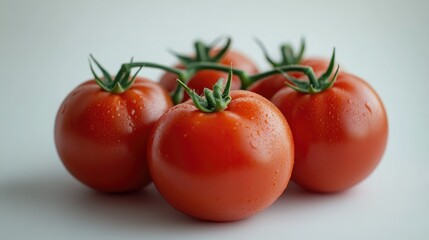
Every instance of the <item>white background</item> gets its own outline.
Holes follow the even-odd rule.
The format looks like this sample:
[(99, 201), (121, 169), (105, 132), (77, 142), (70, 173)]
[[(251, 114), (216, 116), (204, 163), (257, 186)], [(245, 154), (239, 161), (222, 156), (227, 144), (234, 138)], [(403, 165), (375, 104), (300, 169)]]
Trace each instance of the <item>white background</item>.
[[(429, 182), (427, 150), (428, 125), (429, 53), (429, 1), (418, 1), (268, 1), (159, 1), (0, 1), (0, 236), (2, 240), (19, 239), (271, 239), (429, 239)], [(291, 42), (297, 45), (302, 36), (307, 40), (307, 56), (314, 55), (328, 57), (335, 45), (339, 63), (349, 71), (364, 78), (377, 90), (387, 107), (390, 129), (388, 146), (382, 162), (374, 173), (357, 187), (342, 193), (330, 195), (309, 194), (291, 185), (272, 207), (250, 219), (231, 223), (212, 223), (196, 221), (177, 212), (164, 201), (152, 186), (138, 194), (113, 196), (96, 193), (81, 185), (66, 172), (56, 153), (53, 138), (54, 117), (61, 101), (76, 85), (91, 77), (87, 59), (91, 52), (113, 73), (117, 71), (120, 64), (131, 59), (173, 64), (175, 60), (166, 50), (171, 48), (181, 52), (191, 52), (194, 39), (209, 41), (221, 35), (233, 36), (233, 48), (244, 52), (255, 60), (263, 71), (269, 68), (252, 38), (258, 37), (264, 41), (271, 52), (277, 54), (279, 43)], [(143, 70), (142, 74), (156, 79), (162, 72)]]

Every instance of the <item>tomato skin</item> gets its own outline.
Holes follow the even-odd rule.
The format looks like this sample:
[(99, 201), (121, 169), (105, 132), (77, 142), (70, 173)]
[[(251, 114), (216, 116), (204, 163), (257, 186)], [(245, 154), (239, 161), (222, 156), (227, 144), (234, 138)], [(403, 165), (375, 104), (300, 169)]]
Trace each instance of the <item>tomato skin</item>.
[(292, 136), (287, 123), (281, 113), (272, 103), (258, 95), (247, 91), (237, 90), (231, 92), (232, 100), (225, 111), (207, 114), (201, 112), (189, 101), (171, 108), (157, 123), (153, 130), (148, 146), (148, 165), (154, 183), (161, 194), (174, 208), (186, 214), (199, 219), (214, 221), (232, 221), (242, 219), (254, 215), (271, 205), (281, 194), (287, 186), (292, 171), (294, 151)]
[[(187, 84), (190, 88), (195, 90), (198, 94), (202, 94), (204, 88), (210, 88), (221, 78), (225, 79), (225, 83), (228, 76), (228, 73), (212, 70), (203, 70), (197, 72), (189, 81)], [(219, 63), (227, 66), (231, 66), (231, 63), (234, 68), (240, 69), (250, 74), (256, 74), (258, 70), (255, 64), (246, 56), (237, 51), (230, 50), (220, 59)], [(159, 81), (160, 85), (170, 92), (174, 91), (177, 86), (177, 75), (168, 72), (161, 76)], [(241, 88), (241, 82), (238, 76), (233, 76), (231, 86), (231, 90), (237, 90)], [(189, 99), (189, 96), (185, 94), (184, 97), (183, 102)], [(181, 69), (185, 67), (179, 64), (174, 67)], [(215, 50), (213, 54), (217, 54)]]
[(150, 181), (146, 159), (146, 145), (151, 128), (161, 115), (173, 105), (166, 91), (156, 83), (139, 77), (130, 89), (121, 94), (112, 94), (101, 89), (94, 80), (90, 80), (78, 86), (67, 96), (61, 105), (56, 117), (55, 126), (55, 142), (58, 153), (66, 169), (77, 179), (86, 185), (96, 190), (107, 192), (124, 192), (137, 190), (147, 185)]
[[(276, 92), (285, 87), (285, 82), (286, 80), (284, 76), (280, 74), (276, 74), (262, 79), (254, 83), (247, 88), (247, 90), (257, 93), (263, 96), (268, 99), (272, 98)], [(329, 66), (329, 60), (324, 59), (320, 58), (308, 58), (303, 60), (298, 64), (300, 65), (312, 67), (313, 70), (317, 77), (321, 76), (325, 72)], [(299, 72), (289, 72), (287, 74), (298, 79), (306, 79), (306, 77), (303, 73)]]
[(267, 99), (271, 99), (274, 94), (286, 86), (285, 82), (288, 80), (283, 75), (279, 74), (275, 74), (264, 78), (257, 81), (250, 85), (247, 89), (249, 91), (254, 92), (266, 98)]
[(386, 146), (388, 134), (388, 123), (384, 106), (375, 91), (364, 80), (344, 72), (340, 72), (334, 86), (318, 94), (303, 94), (286, 87), (279, 91), (273, 96), (272, 101), (282, 112), (288, 121), (294, 136), (295, 150), (295, 163), (292, 176), (292, 180), (306, 189), (318, 192), (335, 192), (344, 190), (353, 186), (365, 179), (376, 167), (380, 161)]

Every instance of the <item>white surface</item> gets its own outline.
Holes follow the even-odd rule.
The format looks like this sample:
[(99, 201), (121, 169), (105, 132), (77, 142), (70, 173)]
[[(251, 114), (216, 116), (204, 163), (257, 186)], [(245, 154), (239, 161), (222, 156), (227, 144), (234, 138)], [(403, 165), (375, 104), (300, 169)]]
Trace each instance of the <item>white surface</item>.
[[(429, 184), (427, 146), (429, 108), (427, 91), (428, 87), (429, 25), (429, 1), (292, 1), (245, 1), (244, 5), (236, 1), (188, 1), (185, 5), (178, 1), (75, 1), (0, 1), (0, 79), (1, 83), (0, 104), (0, 239), (203, 239), (349, 239), (429, 239)], [(171, 64), (176, 60), (165, 51), (169, 48), (184, 52), (190, 51), (195, 37), (209, 41), (222, 34), (233, 36), (233, 47), (247, 53), (264, 69), (268, 68), (252, 37), (259, 37), (268, 45), (271, 52), (276, 52), (280, 43), (287, 41), (298, 43), (301, 36), (305, 36), (308, 44), (307, 55), (318, 55), (328, 57), (335, 45), (340, 64), (350, 71), (364, 78), (378, 91), (388, 111), (390, 127), (388, 147), (382, 162), (372, 176), (350, 191), (333, 195), (316, 195), (307, 193), (294, 186), (289, 187), (283, 196), (268, 210), (250, 219), (232, 223), (211, 223), (195, 221), (170, 208), (152, 186), (138, 194), (113, 196), (98, 194), (82, 186), (65, 171), (56, 153), (53, 141), (53, 125), (56, 112), (65, 95), (81, 82), (91, 77), (87, 60), (89, 53), (93, 53), (112, 73), (132, 56), (136, 59)], [(161, 72), (145, 70), (143, 74), (156, 78)]]

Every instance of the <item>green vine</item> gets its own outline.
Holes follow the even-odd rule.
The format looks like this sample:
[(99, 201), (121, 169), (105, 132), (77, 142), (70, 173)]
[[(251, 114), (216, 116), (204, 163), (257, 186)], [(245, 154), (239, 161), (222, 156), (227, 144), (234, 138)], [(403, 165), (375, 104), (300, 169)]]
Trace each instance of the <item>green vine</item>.
[[(103, 74), (104, 78), (100, 78), (96, 75), (90, 60), (90, 67), (95, 79), (102, 89), (106, 91), (118, 94), (124, 92), (134, 83), (136, 75), (143, 67), (159, 69), (176, 74), (181, 82), (186, 84), (190, 78), (194, 76), (199, 70), (216, 70), (233, 74), (239, 77), (241, 84), (243, 90), (255, 82), (263, 78), (280, 73), (285, 76), (285, 84), (299, 92), (308, 93), (312, 94), (321, 92), (331, 87), (335, 83), (339, 69), (339, 65), (331, 78), (335, 63), (335, 50), (334, 48), (329, 67), (318, 79), (311, 67), (298, 65), (291, 65), (281, 66), (271, 70), (253, 75), (250, 75), (244, 71), (216, 63), (208, 62), (200, 62), (190, 63), (185, 69), (181, 69), (169, 67), (160, 64), (148, 62), (132, 62), (123, 64), (114, 79), (108, 73), (95, 59), (91, 54), (91, 58), (100, 69)], [(177, 104), (181, 102), (183, 98), (183, 84), (179, 84), (171, 96), (174, 103)], [(287, 72), (301, 72), (308, 77), (308, 81), (299, 80), (287, 75)], [(138, 67), (138, 71), (131, 77), (131, 70)]]

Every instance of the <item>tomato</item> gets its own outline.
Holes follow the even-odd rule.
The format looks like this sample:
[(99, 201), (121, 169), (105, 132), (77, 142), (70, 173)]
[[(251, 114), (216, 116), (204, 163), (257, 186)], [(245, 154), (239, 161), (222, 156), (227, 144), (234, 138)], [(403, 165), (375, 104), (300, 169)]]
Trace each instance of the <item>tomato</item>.
[[(228, 77), (228, 73), (212, 70), (201, 70), (196, 73), (187, 83), (190, 88), (195, 90), (198, 94), (202, 94), (204, 88), (209, 88), (213, 86), (218, 80), (220, 78), (226, 79)], [(242, 70), (250, 74), (254, 74), (258, 72), (256, 65), (246, 56), (237, 51), (230, 50), (220, 59), (219, 63), (227, 66), (231, 66), (231, 63), (234, 68)], [(164, 87), (167, 91), (172, 92), (177, 86), (177, 76), (172, 73), (165, 73), (159, 80), (160, 85)], [(233, 76), (231, 88), (235, 90), (241, 88), (241, 81), (237, 76)], [(183, 101), (189, 100), (189, 96), (185, 94)], [(175, 67), (183, 69), (185, 67), (182, 65), (176, 65)], [(219, 50), (214, 50), (213, 53), (214, 54)]]
[(122, 192), (138, 190), (150, 182), (146, 159), (146, 146), (150, 130), (154, 124), (172, 105), (171, 99), (166, 91), (156, 83), (139, 77), (130, 88), (121, 94), (114, 94), (101, 89), (95, 80), (90, 80), (80, 85), (67, 96), (61, 105), (55, 120), (55, 142), (58, 153), (66, 169), (77, 179), (88, 186), (99, 191), (112, 192)]
[(271, 100), (285, 116), (291, 128), (294, 137), (295, 149), (295, 163), (292, 175), (292, 180), (304, 188), (315, 192), (336, 192), (352, 187), (366, 178), (376, 167), (380, 162), (386, 146), (388, 134), (388, 123), (385, 109), (380, 98), (368, 83), (356, 76), (344, 72), (340, 72), (333, 86), (315, 94), (300, 93), (288, 87), (283, 88), (275, 94)]
[(225, 110), (212, 113), (206, 113), (199, 111), (191, 101), (176, 105), (160, 118), (154, 128), (148, 144), (148, 165), (154, 184), (161, 194), (173, 207), (182, 212), (198, 219), (214, 221), (230, 221), (237, 220), (251, 216), (270, 206), (281, 194), (287, 186), (293, 166), (294, 149), (292, 136), (288, 125), (281, 112), (270, 102), (257, 94), (241, 90), (231, 91), (231, 101)]
[[(247, 90), (257, 93), (263, 96), (268, 99), (271, 99), (274, 94), (285, 86), (285, 81), (286, 81), (285, 77), (281, 74), (276, 74), (262, 79), (254, 83), (247, 88)], [(326, 71), (329, 66), (329, 60), (321, 58), (307, 58), (300, 61), (298, 65), (308, 66), (312, 68), (317, 77), (319, 77)], [(307, 78), (303, 73), (297, 72), (288, 72), (287, 74), (298, 79), (302, 79), (303, 80)]]

